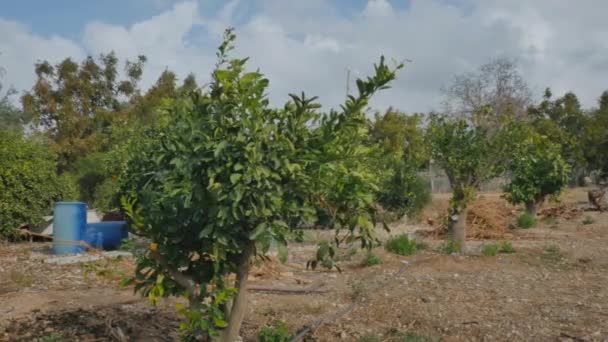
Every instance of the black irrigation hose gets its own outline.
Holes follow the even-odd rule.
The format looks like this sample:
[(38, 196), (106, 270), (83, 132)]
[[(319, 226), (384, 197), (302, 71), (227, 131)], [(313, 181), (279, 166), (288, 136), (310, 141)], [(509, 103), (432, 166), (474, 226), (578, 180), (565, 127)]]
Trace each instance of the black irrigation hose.
[[(341, 310), (326, 318), (323, 318), (314, 322), (310, 325), (304, 327), (297, 335), (292, 338), (289, 342), (295, 342), (299, 341), (308, 334), (316, 330), (324, 323), (333, 321), (345, 315), (355, 309), (358, 304), (357, 303), (353, 303)], [(394, 279), (400, 276), (404, 273), (406, 268), (410, 263), (406, 261), (402, 261), (403, 264), (397, 272), (393, 276)]]

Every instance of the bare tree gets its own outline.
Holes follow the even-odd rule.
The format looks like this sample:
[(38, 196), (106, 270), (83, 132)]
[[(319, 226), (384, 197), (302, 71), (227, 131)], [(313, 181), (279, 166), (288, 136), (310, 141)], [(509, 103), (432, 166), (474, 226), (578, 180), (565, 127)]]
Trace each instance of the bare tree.
[(444, 96), (444, 104), (446, 112), (450, 114), (462, 116), (478, 124), (493, 125), (498, 123), (498, 118), (503, 115), (508, 115), (517, 119), (524, 119), (527, 114), (527, 108), (531, 103), (531, 93), (526, 83), (519, 72), (516, 62), (507, 58), (497, 58), (483, 65), (476, 71), (462, 74), (455, 77), (450, 85), (442, 89)]

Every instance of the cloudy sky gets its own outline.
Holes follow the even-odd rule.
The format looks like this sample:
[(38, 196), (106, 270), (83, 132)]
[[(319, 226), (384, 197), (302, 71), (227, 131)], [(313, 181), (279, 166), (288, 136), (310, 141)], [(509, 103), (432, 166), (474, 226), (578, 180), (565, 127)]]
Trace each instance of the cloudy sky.
[(335, 106), (344, 100), (347, 68), (355, 77), (367, 75), (381, 54), (396, 60), (410, 60), (392, 88), (374, 99), (372, 105), (379, 109), (393, 106), (408, 112), (438, 109), (441, 98), (440, 87), (457, 74), (473, 70), (491, 58), (506, 57), (517, 59), (524, 77), (538, 99), (545, 87), (550, 86), (557, 95), (572, 89), (586, 106), (593, 106), (600, 93), (608, 88), (608, 1), (604, 0), (401, 0), (270, 0), (245, 1), (196, 0), (184, 1), (158, 0), (109, 0), (103, 1), (57, 0), (53, 1), (21, 0), (3, 1), (0, 7), (0, 64), (6, 71), (2, 81), (21, 91), (30, 88), (34, 81), (33, 64), (39, 60), (59, 61), (67, 56), (77, 59), (114, 50), (121, 59), (143, 54), (149, 58), (142, 85), (149, 86), (166, 67), (182, 77), (194, 71), (200, 84), (206, 82), (214, 60), (214, 51), (224, 29), (230, 25), (237, 29), (237, 56), (251, 56), (250, 68), (260, 68), (271, 80), (269, 94), (272, 104), (281, 105), (287, 98), (287, 93), (303, 91), (318, 96), (324, 105)]

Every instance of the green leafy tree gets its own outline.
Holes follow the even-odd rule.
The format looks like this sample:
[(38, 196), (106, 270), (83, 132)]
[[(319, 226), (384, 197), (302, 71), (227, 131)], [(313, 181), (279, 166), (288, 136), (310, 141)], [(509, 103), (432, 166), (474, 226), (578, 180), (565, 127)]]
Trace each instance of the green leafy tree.
[(24, 126), (28, 121), (24, 113), (11, 103), (11, 97), (16, 94), (16, 91), (10, 87), (5, 90), (1, 80), (5, 71), (1, 66), (0, 68), (0, 130), (5, 131), (13, 131), (22, 132)]
[(381, 115), (377, 113), (370, 129), (370, 138), (372, 143), (380, 145), (382, 151), (380, 159), (374, 163), (374, 167), (381, 179), (378, 200), (383, 207), (400, 215), (406, 214), (414, 215), (422, 209), (430, 200), (430, 190), (427, 182), (418, 175), (420, 168), (428, 164), (429, 158), (429, 150), (424, 140), (424, 131), (422, 127), (422, 114), (409, 115), (390, 109)]
[(491, 134), (488, 129), (473, 124), (463, 119), (438, 115), (432, 115), (427, 130), (427, 140), (431, 148), (431, 156), (434, 162), (444, 170), (449, 180), (452, 190), (452, 194), (448, 216), (448, 231), (450, 242), (459, 250), (464, 250), (466, 235), (466, 227), (467, 205), (474, 197), (475, 192), (483, 182), (499, 174), (503, 170), (504, 153), (508, 146), (505, 142), (505, 135), (502, 129)]
[(505, 197), (512, 203), (517, 204), (521, 203), (525, 204), (527, 213), (534, 218), (537, 206), (543, 202), (549, 196), (557, 197), (563, 188), (567, 186), (570, 172), (570, 167), (561, 156), (561, 147), (551, 142), (550, 139), (535, 132), (526, 126), (513, 129), (519, 131), (516, 138), (512, 140), (510, 157), (506, 169), (510, 175), (511, 181), (505, 187)]
[(371, 125), (370, 134), (372, 141), (381, 145), (385, 154), (394, 154), (403, 160), (417, 168), (424, 166), (429, 162), (429, 150), (424, 141), (424, 131), (422, 127), (423, 116), (420, 114), (409, 115), (389, 108), (383, 115), (377, 113), (374, 120)]
[(193, 74), (188, 75), (183, 81), (181, 86), (177, 85), (178, 80), (176, 75), (172, 71), (166, 70), (161, 74), (156, 82), (151, 88), (147, 90), (145, 94), (132, 100), (133, 107), (129, 109), (129, 117), (133, 120), (140, 122), (154, 123), (162, 114), (168, 100), (186, 96), (191, 92), (197, 90), (198, 86), (195, 78)]
[(585, 158), (591, 170), (599, 171), (599, 173), (601, 178), (608, 178), (608, 91), (604, 91), (598, 101), (599, 107), (591, 113), (591, 117), (587, 120), (585, 129), (584, 150)]
[(358, 162), (368, 151), (353, 144), (364, 140), (367, 133), (364, 111), (370, 96), (394, 79), (395, 73), (381, 61), (375, 68), (376, 74), (366, 80), (358, 80), (359, 96), (349, 98), (340, 110), (321, 115), (313, 98), (291, 95), (292, 100), (281, 109), (270, 109), (265, 93), (269, 81), (258, 72), (244, 72), (246, 59), (229, 59), (227, 55), (236, 36), (229, 29), (218, 51), (218, 63), (209, 86), (204, 92), (192, 93), (189, 98), (173, 101), (167, 125), (150, 132), (149, 138), (139, 142), (139, 148), (132, 156), (122, 179), (123, 189), (132, 199), (124, 201), (125, 209), (138, 233), (146, 237), (150, 243), (147, 249), (138, 254), (135, 287), (151, 299), (171, 295), (182, 295), (188, 298), (189, 306), (181, 309), (186, 318), (181, 327), (187, 338), (218, 336), (221, 341), (235, 341), (245, 313), (247, 278), (251, 259), (256, 255), (263, 255), (272, 242), (285, 245), (294, 223), (314, 221), (316, 209), (322, 208), (329, 212), (332, 226), (349, 231), (352, 240), (359, 239), (365, 248), (373, 244), (373, 189), (365, 174), (359, 174)]
[(580, 175), (586, 167), (584, 152), (585, 129), (587, 118), (582, 110), (577, 97), (574, 93), (570, 92), (559, 98), (553, 99), (553, 94), (547, 87), (542, 101), (539, 105), (530, 107), (529, 111), (535, 130), (541, 134), (546, 136), (555, 144), (561, 146), (561, 155), (572, 167), (572, 171)]
[(24, 94), (22, 98), (24, 112), (32, 117), (33, 121), (52, 141), (52, 146), (59, 156), (59, 172), (69, 171), (75, 161), (86, 154), (101, 150), (106, 142), (104, 133), (116, 118), (122, 114), (129, 105), (128, 98), (138, 95), (137, 83), (141, 77), (146, 57), (140, 56), (136, 62), (127, 62), (125, 68), (126, 77), (123, 81), (118, 78), (118, 61), (114, 54), (101, 55), (98, 61), (89, 56), (79, 64), (68, 58), (54, 66), (45, 60), (35, 65), (37, 80), (32, 89)]
[(44, 144), (39, 141), (23, 137), (20, 132), (0, 131), (0, 239), (17, 239), (18, 228), (24, 225), (35, 226), (43, 222), (43, 216), (50, 213), (53, 202), (62, 199), (65, 192), (64, 185), (61, 179), (55, 174), (56, 162), (55, 156)]

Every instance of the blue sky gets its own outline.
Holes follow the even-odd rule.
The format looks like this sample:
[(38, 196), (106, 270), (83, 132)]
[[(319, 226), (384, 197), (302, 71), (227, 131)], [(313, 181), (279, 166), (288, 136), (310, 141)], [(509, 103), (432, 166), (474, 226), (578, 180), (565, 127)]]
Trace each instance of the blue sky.
[(365, 76), (381, 54), (396, 60), (411, 59), (391, 90), (384, 92), (371, 103), (376, 109), (393, 106), (408, 112), (440, 109), (442, 87), (458, 74), (472, 71), (494, 58), (505, 57), (514, 59), (536, 98), (540, 97), (545, 87), (550, 86), (557, 96), (573, 89), (586, 106), (593, 106), (597, 98), (608, 86), (608, 26), (604, 13), (608, 13), (608, 3), (604, 0), (585, 0), (573, 6), (570, 0), (258, 0), (106, 0), (102, 1), (68, 0), (22, 0), (3, 2), (0, 9), (0, 66), (7, 71), (0, 81), (23, 92), (34, 84), (33, 66), (38, 60), (46, 60), (55, 63), (69, 56), (76, 60), (114, 50), (122, 61), (144, 53), (148, 58), (141, 87), (149, 87), (164, 69), (169, 68), (182, 77), (193, 71), (203, 84), (214, 62), (214, 50), (224, 29), (229, 26), (237, 27), (237, 54), (251, 57), (250, 68), (259, 68), (269, 77), (271, 84), (269, 91), (271, 102), (280, 105), (289, 93), (303, 90), (312, 95), (319, 95), (323, 104), (336, 107), (344, 98), (346, 69), (350, 69), (355, 77)]
[[(75, 39), (79, 37), (86, 24), (92, 21), (102, 21), (110, 24), (127, 25), (146, 19), (171, 8), (173, 4), (180, 1), (168, 0), (95, 0), (91, 1), (81, 0), (53, 0), (49, 1), (31, 0), (18, 0), (4, 5), (0, 14), (1, 18), (17, 20), (31, 28), (35, 32), (45, 35), (57, 34)], [(342, 1), (334, 1), (332, 6), (337, 13), (347, 16), (361, 11), (366, 6), (367, 0), (346, 0)], [(205, 0), (200, 2), (201, 12), (212, 14), (221, 9), (225, 1), (221, 0)], [(406, 9), (410, 0), (391, 0), (391, 4), (397, 8)], [(248, 5), (251, 16), (256, 9), (255, 1), (251, 1), (252, 5)]]

